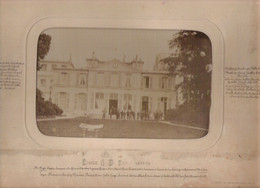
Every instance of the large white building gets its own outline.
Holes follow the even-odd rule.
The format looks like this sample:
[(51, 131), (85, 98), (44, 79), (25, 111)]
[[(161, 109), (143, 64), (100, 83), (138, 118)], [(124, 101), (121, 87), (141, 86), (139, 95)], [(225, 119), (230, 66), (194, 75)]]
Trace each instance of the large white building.
[(76, 68), (71, 61), (66, 62), (48, 61), (40, 61), (41, 68), (37, 73), (37, 87), (42, 93), (45, 100), (50, 100), (61, 108), (66, 116), (74, 116), (89, 115), (101, 117), (103, 111), (107, 111), (107, 115), (113, 109), (117, 109), (119, 112), (131, 110), (137, 114), (143, 112), (152, 116), (157, 112), (165, 113), (169, 109), (175, 108), (178, 98), (175, 88), (176, 81), (174, 76), (167, 71), (167, 67), (157, 58), (153, 71), (143, 71), (143, 64), (145, 63), (136, 57), (133, 61), (129, 62), (120, 61), (116, 59), (105, 62), (94, 58), (87, 59), (86, 68)]

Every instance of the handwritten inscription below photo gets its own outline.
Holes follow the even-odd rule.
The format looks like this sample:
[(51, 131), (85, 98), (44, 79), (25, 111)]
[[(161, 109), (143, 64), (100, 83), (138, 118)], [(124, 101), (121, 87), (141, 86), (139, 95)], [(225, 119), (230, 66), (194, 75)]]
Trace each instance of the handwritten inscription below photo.
[(212, 50), (211, 43), (207, 35), (199, 31), (181, 30), (109, 29), (88, 29), (56, 28), (46, 30), (40, 34), (38, 42), (37, 59), (37, 78), (36, 103), (36, 118), (39, 131), (46, 136), (63, 137), (106, 138), (132, 138), (155, 139), (191, 139), (200, 138), (207, 135), (210, 124), (211, 94)]

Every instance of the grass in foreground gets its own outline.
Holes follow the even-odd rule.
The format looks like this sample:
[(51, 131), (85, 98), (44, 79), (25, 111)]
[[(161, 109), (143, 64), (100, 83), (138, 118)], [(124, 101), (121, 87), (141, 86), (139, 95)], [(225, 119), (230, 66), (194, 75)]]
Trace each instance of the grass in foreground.
[(78, 126), (82, 123), (93, 124), (104, 124), (103, 128), (95, 132), (87, 131), (85, 137), (110, 138), (135, 138), (164, 139), (189, 139), (200, 138), (206, 135), (208, 131), (206, 130), (200, 130), (184, 127), (174, 126), (159, 122), (152, 121), (118, 120), (109, 120), (95, 119), (91, 119), (84, 117), (77, 117), (79, 118), (67, 119), (53, 120), (37, 121), (38, 127), (41, 133), (48, 136), (69, 137), (84, 137), (84, 130)]

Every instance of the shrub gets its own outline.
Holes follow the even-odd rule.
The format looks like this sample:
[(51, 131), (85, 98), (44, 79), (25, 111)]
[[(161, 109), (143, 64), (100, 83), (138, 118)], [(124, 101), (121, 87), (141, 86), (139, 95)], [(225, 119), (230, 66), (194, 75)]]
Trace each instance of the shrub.
[(197, 105), (193, 104), (184, 103), (183, 105), (179, 106), (175, 109), (171, 109), (166, 112), (165, 119), (168, 121), (170, 121), (184, 124), (189, 125), (193, 125), (198, 124), (206, 126), (210, 125), (209, 124), (209, 119), (210, 105), (207, 103), (200, 103), (200, 105), (196, 104)]
[(53, 103), (49, 101), (45, 101), (40, 90), (37, 89), (36, 96), (36, 115), (37, 117), (42, 116), (48, 117), (53, 116), (60, 116), (63, 112), (63, 110), (59, 108), (56, 104), (53, 104)]

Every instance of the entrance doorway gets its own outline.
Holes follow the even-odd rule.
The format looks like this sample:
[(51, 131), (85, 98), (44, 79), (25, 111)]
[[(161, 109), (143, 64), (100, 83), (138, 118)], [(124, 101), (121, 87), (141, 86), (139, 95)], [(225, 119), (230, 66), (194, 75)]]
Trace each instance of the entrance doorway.
[(142, 110), (143, 112), (148, 113), (148, 97), (143, 97), (142, 100)]
[(77, 111), (80, 113), (86, 113), (87, 100), (86, 96), (87, 95), (83, 93), (79, 93), (77, 96)]
[(167, 109), (167, 98), (166, 97), (162, 97), (161, 100), (163, 110), (162, 108), (162, 110), (165, 116)]
[(109, 102), (109, 114), (116, 115), (117, 113), (118, 104), (118, 100), (110, 99)]

